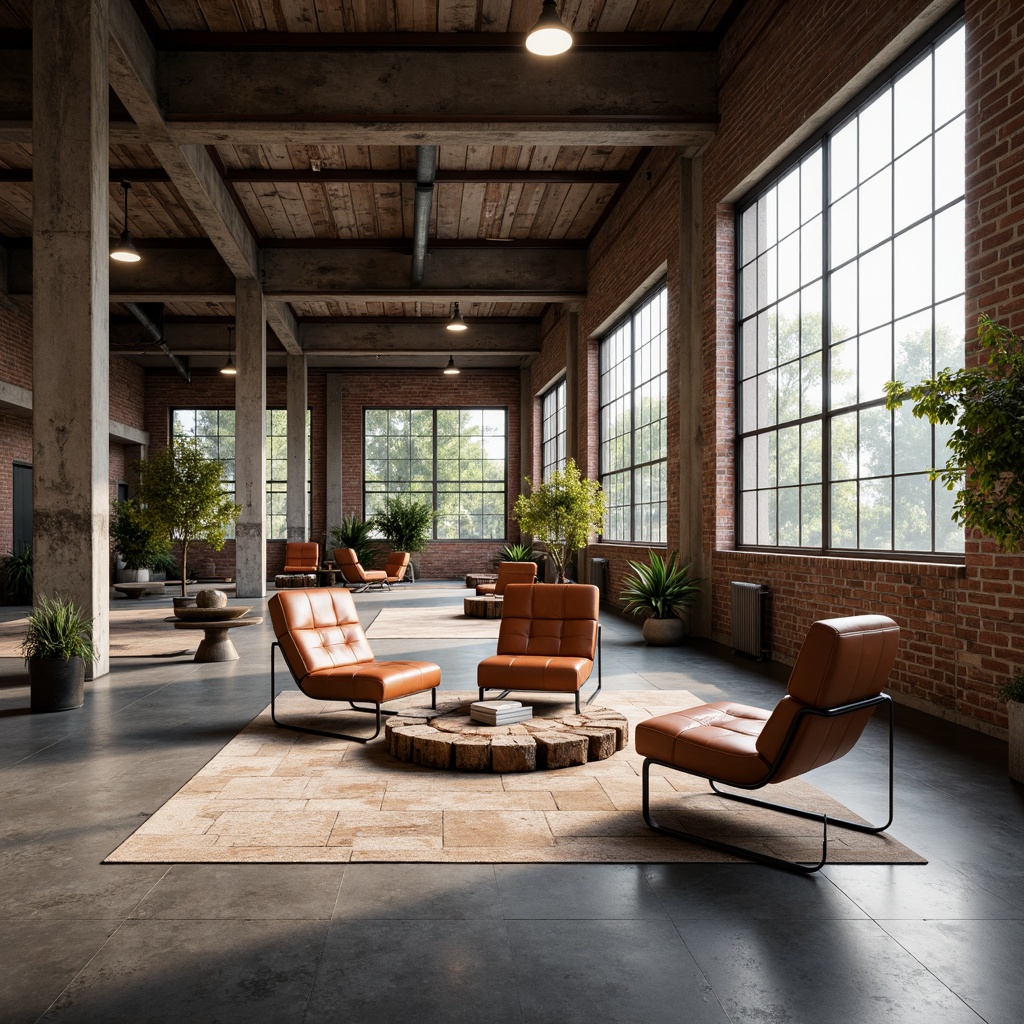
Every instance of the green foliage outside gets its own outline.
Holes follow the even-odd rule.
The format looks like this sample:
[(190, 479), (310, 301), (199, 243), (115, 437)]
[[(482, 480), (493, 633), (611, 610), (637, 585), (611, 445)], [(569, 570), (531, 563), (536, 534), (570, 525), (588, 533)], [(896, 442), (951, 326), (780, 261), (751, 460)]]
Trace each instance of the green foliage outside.
[(152, 567), (157, 560), (168, 553), (169, 541), (163, 533), (154, 528), (151, 518), (136, 498), (131, 498), (124, 501), (116, 502), (111, 522), (111, 538), (127, 569), (134, 570)]
[(223, 547), (226, 529), (237, 520), (242, 507), (235, 504), (222, 488), (224, 469), (222, 463), (207, 457), (201, 444), (193, 439), (182, 438), (176, 440), (157, 455), (139, 462), (139, 485), (136, 497), (145, 510), (147, 518), (153, 529), (179, 544), (182, 596), (186, 595), (187, 566), (189, 547), (203, 541), (216, 551)]
[(373, 551), (371, 543), (372, 524), (368, 521), (362, 519), (354, 512), (347, 516), (343, 516), (341, 524), (332, 528), (329, 535), (331, 540), (332, 548), (351, 548), (356, 552), (358, 560), (365, 567), (370, 567)]
[(7, 554), (0, 565), (0, 586), (4, 596), (18, 604), (26, 604), (31, 602), (34, 582), (33, 556), (31, 547), (26, 547), (19, 551)]
[(1024, 672), (1018, 671), (1010, 682), (1003, 684), (997, 688), (997, 697), (1004, 702), (1017, 702), (1024, 703)]
[(626, 585), (620, 596), (626, 603), (623, 609), (628, 612), (645, 613), (661, 619), (673, 617), (679, 610), (691, 607), (700, 597), (702, 579), (691, 578), (689, 565), (677, 566), (677, 552), (672, 552), (666, 560), (656, 552), (649, 551), (649, 564), (632, 561), (628, 562), (633, 573), (626, 579)]
[(525, 484), (532, 489), (529, 495), (522, 494), (517, 498), (512, 514), (523, 532), (531, 535), (545, 547), (555, 568), (558, 582), (565, 582), (567, 564), (574, 554), (588, 543), (590, 535), (603, 527), (605, 511), (605, 499), (599, 482), (582, 477), (573, 459), (568, 459), (564, 468), (553, 473), (550, 480), (535, 487), (527, 479)]
[(70, 599), (58, 597), (51, 600), (44, 596), (29, 616), (27, 632), (21, 646), (21, 652), (26, 662), (36, 659), (68, 659), (79, 656), (89, 663), (95, 659), (95, 652), (92, 640), (92, 622)]
[(1008, 552), (1024, 551), (1024, 458), (1021, 453), (1021, 441), (1024, 436), (1024, 339), (983, 314), (979, 319), (978, 337), (988, 359), (979, 366), (954, 370), (946, 369), (912, 387), (896, 379), (885, 384), (887, 409), (897, 409), (910, 399), (914, 416), (938, 424), (954, 426), (947, 443), (949, 454), (945, 467), (931, 469), (930, 477), (941, 481), (947, 490), (956, 492), (952, 511), (953, 519), (963, 527), (978, 530)]
[(532, 546), (527, 544), (515, 543), (517, 544), (508, 544), (503, 548), (499, 554), (499, 561), (518, 562), (527, 562), (534, 561), (534, 552)]

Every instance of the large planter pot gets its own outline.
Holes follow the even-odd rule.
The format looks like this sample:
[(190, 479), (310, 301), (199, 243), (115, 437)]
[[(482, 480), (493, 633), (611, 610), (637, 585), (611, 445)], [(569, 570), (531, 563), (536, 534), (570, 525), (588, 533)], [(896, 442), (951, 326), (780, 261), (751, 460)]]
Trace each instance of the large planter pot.
[(117, 578), (119, 583), (150, 582), (150, 572), (149, 568), (130, 569), (125, 568), (117, 570)]
[(31, 659), (28, 664), (30, 681), (31, 711), (41, 713), (55, 712), (80, 708), (84, 703), (85, 664), (81, 657), (68, 659)]
[(682, 641), (684, 636), (684, 623), (680, 618), (673, 616), (669, 618), (658, 618), (651, 616), (644, 621), (642, 630), (645, 641), (650, 645), (661, 646), (679, 645)]
[(1010, 778), (1020, 782), (1024, 782), (1024, 703), (1017, 701), (1009, 701), (1007, 705), (1009, 754), (1008, 759), (1008, 773)]

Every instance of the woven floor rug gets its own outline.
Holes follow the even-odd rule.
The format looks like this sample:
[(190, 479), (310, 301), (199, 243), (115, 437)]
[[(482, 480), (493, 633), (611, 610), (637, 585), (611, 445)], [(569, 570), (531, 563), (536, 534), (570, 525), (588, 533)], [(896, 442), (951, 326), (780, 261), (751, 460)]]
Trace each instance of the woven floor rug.
[[(189, 782), (105, 860), (120, 863), (229, 862), (283, 863), (300, 862), (700, 862), (732, 860), (726, 854), (652, 833), (641, 817), (640, 759), (631, 745), (606, 760), (564, 769), (492, 776), (437, 771), (395, 761), (382, 740), (364, 745), (275, 729), (267, 709), (247, 726)], [(705, 783), (680, 774), (652, 772), (652, 806), (657, 817), (791, 858), (811, 860), (820, 856), (820, 825), (747, 807), (711, 796)], [(887, 835), (873, 836), (830, 829), (830, 860), (849, 863), (924, 863), (918, 855)], [(646, 717), (699, 703), (688, 691), (605, 691), (597, 701), (626, 715), (632, 729)], [(312, 716), (351, 730), (355, 716), (291, 691), (278, 698), (281, 716)], [(806, 782), (796, 780), (771, 787), (773, 799), (849, 817), (848, 810)], [(565, 700), (548, 701), (532, 699), (536, 714), (565, 710)], [(475, 694), (441, 691), (442, 699), (473, 698)]]
[[(140, 607), (134, 600), (132, 608), (112, 608), (110, 612), (110, 657), (165, 657), (194, 654), (202, 637), (201, 631), (178, 631), (164, 620), (174, 613), (169, 600), (158, 607)], [(20, 645), (27, 628), (27, 616), (0, 623), (0, 657), (20, 657)]]
[(461, 602), (456, 606), (430, 607), (388, 607), (381, 610), (366, 631), (368, 639), (497, 639), (500, 623), (498, 619), (466, 618)]

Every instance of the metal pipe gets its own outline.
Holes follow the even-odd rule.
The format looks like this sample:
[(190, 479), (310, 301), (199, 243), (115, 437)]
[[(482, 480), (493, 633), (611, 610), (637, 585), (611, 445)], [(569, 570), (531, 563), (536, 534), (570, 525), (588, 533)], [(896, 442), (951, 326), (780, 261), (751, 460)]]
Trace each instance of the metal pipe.
[(432, 200), (436, 168), (437, 146), (416, 146), (416, 182), (414, 203), (413, 247), (411, 281), (413, 287), (418, 287), (422, 285), (424, 275)]
[(125, 307), (147, 331), (172, 364), (188, 383), (191, 383), (191, 375), (189, 367), (179, 357), (174, 354), (164, 340), (162, 323), (163, 319), (163, 303), (152, 303), (142, 304), (131, 302), (126, 302)]

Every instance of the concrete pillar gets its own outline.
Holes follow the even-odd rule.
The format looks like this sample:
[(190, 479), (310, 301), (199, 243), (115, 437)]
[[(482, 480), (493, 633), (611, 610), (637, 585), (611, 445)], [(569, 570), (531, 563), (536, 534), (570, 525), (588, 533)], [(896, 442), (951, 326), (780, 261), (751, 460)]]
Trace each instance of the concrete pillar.
[[(702, 524), (702, 461), (703, 439), (701, 417), (702, 359), (701, 302), (701, 160), (680, 157), (680, 251), (679, 382), (680, 394), (679, 494), (680, 498), (678, 548), (682, 563), (689, 563), (695, 576), (706, 577), (710, 563), (710, 551), (705, 552)], [(711, 631), (711, 584), (706, 580), (703, 597), (689, 617), (689, 632), (709, 637)]]
[(32, 7), (33, 124), (33, 540), (35, 598), (68, 596), (92, 618), (97, 658), (87, 670), (90, 679), (109, 671), (109, 347), (108, 94), (108, 0), (36, 0)]
[(288, 355), (287, 360), (287, 451), (288, 473), (287, 496), (287, 540), (292, 541), (304, 541), (308, 539), (309, 506), (308, 497), (308, 462), (306, 421), (308, 404), (307, 361), (305, 355)]
[(236, 422), (236, 501), (242, 508), (236, 527), (236, 593), (238, 597), (264, 597), (266, 592), (266, 554), (265, 533), (266, 511), (266, 331), (265, 301), (259, 281), (239, 279), (236, 283), (236, 331), (237, 371), (235, 392)]
[(579, 332), (578, 313), (574, 310), (566, 313), (567, 330), (566, 347), (566, 458), (572, 458), (579, 466), (580, 462), (578, 448), (578, 411), (580, 407), (578, 392), (578, 352)]
[[(325, 490), (327, 543), (331, 548), (329, 533), (333, 527), (340, 525), (344, 512), (342, 471), (343, 467), (342, 450), (342, 389), (343, 375), (339, 373), (327, 373), (326, 378), (326, 424), (325, 428), (326, 462)], [(330, 549), (326, 554), (330, 558)]]

